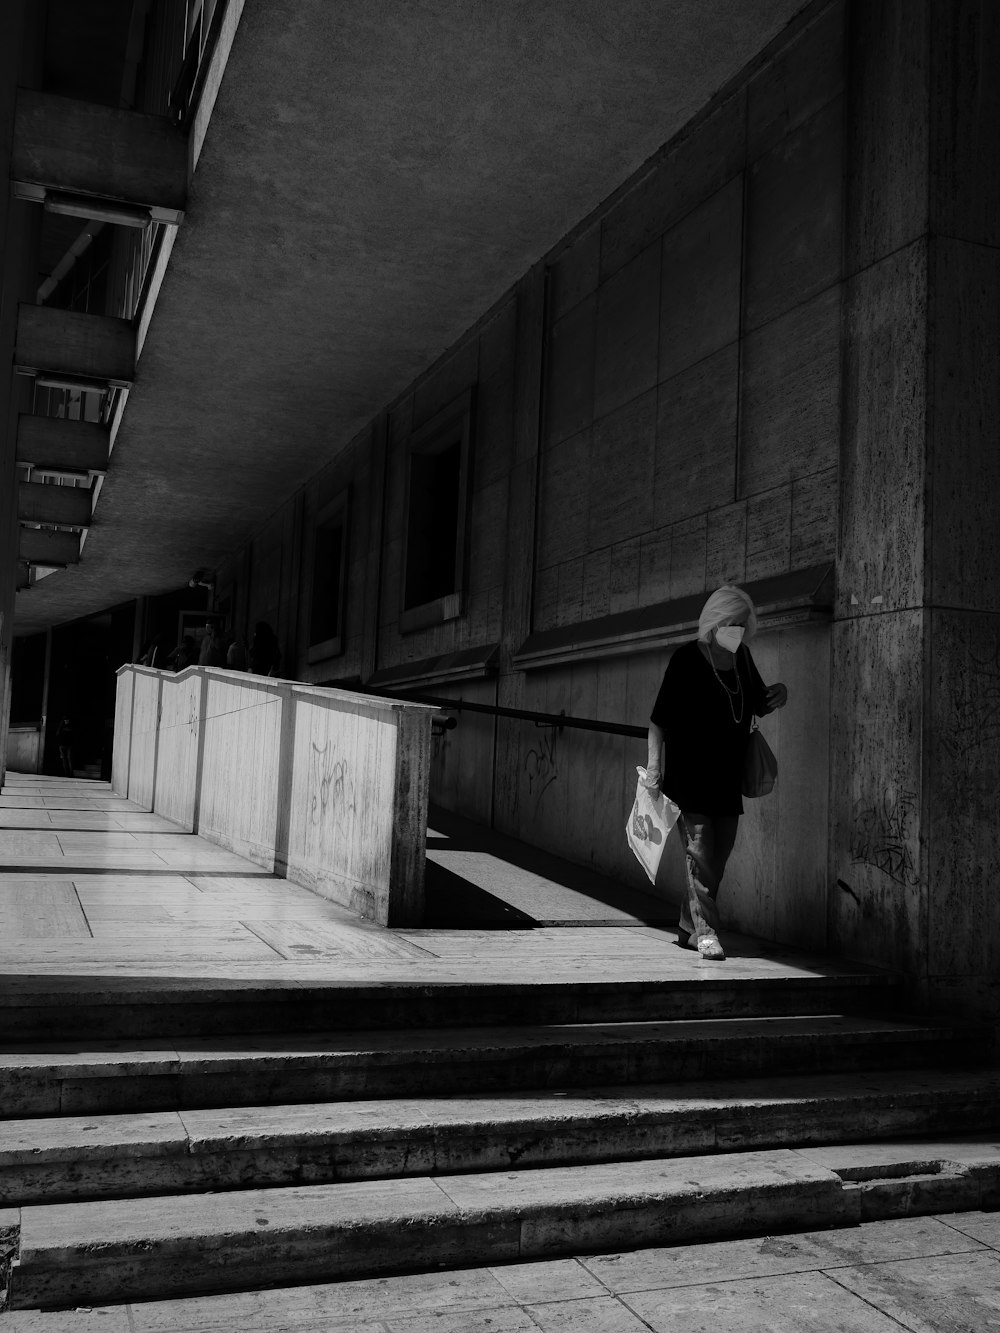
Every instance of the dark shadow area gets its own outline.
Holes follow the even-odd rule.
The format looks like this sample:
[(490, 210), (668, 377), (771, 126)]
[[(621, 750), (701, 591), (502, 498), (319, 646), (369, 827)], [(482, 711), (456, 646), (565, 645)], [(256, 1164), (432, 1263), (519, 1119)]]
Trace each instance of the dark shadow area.
[[(617, 912), (625, 912), (635, 918), (635, 924), (661, 927), (676, 923), (678, 907), (656, 896), (620, 883), (587, 867), (572, 863), (518, 840), (437, 808), (432, 808), (427, 819), (431, 830), (427, 839), (428, 851), (482, 852), (570, 890), (595, 903), (599, 903)], [(459, 876), (454, 875), (466, 894), (485, 893)], [(585, 922), (562, 920), (548, 923), (562, 925), (597, 925), (610, 923), (596, 920)], [(472, 927), (471, 921), (460, 920), (454, 924)], [(535, 924), (543, 924), (542, 920), (526, 917)], [(630, 923), (626, 921), (614, 921), (626, 928)], [(433, 862), (427, 861), (428, 873)]]
[(425, 873), (425, 913), (422, 925), (426, 928), (494, 930), (533, 929), (538, 923), (529, 916), (460, 876), (432, 861), (427, 861)]

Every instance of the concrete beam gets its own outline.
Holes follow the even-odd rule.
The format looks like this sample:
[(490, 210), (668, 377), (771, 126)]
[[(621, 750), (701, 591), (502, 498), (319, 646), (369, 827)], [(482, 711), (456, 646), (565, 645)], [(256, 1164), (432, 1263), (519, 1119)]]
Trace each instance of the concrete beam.
[(31, 528), (22, 528), (19, 537), (19, 560), (31, 564), (57, 566), (78, 563), (80, 558), (79, 537), (76, 533), (54, 531)]
[(16, 196), (44, 202), (47, 193), (74, 194), (149, 208), (152, 220), (179, 223), (186, 207), (188, 178), (188, 146), (186, 136), (165, 118), (80, 101), (24, 88), (18, 90), (10, 174)]
[(30, 566), (26, 563), (18, 561), (16, 565), (16, 592), (30, 587)]
[(124, 386), (132, 384), (135, 372), (135, 334), (128, 320), (69, 311), (22, 303), (19, 307), (15, 351), (15, 368), (23, 372), (56, 374)]
[(18, 519), (25, 522), (43, 523), (71, 527), (89, 527), (92, 515), (92, 492), (89, 488), (21, 482), (19, 486), (18, 501)]
[(52, 472), (79, 473), (103, 473), (107, 467), (109, 452), (109, 433), (107, 428), (96, 423), (67, 420), (22, 413), (18, 419), (15, 461)]

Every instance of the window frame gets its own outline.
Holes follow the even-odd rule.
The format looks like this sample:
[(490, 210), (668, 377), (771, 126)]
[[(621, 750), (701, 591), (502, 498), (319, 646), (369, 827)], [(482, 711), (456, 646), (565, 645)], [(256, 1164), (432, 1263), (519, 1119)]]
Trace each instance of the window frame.
[[(407, 443), (406, 470), (403, 513), (402, 569), (399, 596), (399, 633), (404, 634), (459, 618), (465, 613), (469, 513), (470, 515), (472, 441), (475, 394), (473, 385), (411, 433)], [(453, 589), (450, 593), (407, 607), (406, 602), (410, 533), (410, 507), (413, 461), (414, 456), (440, 454), (457, 442), (459, 446), (459, 468)]]
[[(307, 552), (308, 572), (305, 633), (306, 660), (310, 665), (342, 655), (345, 650), (345, 632), (346, 606), (349, 517), (350, 505), (350, 487), (346, 487), (318, 510), (311, 525)], [(339, 519), (341, 529), (340, 566), (337, 590), (338, 632), (335, 636), (313, 643), (309, 641), (312, 633), (313, 609), (316, 575), (315, 567), (317, 536), (323, 528), (335, 526)]]

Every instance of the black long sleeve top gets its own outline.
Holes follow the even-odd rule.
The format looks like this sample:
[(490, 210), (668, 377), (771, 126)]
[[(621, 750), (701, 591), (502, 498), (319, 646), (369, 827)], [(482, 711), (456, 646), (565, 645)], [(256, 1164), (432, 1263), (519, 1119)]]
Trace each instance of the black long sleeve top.
[(736, 652), (736, 670), (714, 669), (695, 639), (678, 647), (670, 659), (649, 719), (664, 732), (664, 757), (660, 787), (685, 812), (712, 815), (738, 815), (743, 813), (742, 778), (744, 757), (754, 715), (762, 716), (770, 711), (766, 702), (766, 687), (745, 645)]

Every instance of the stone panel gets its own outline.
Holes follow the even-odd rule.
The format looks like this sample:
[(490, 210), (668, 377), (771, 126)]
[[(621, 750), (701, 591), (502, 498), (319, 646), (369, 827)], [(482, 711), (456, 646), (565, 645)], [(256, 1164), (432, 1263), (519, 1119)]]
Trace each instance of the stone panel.
[(594, 353), (597, 297), (593, 296), (584, 300), (554, 325), (550, 338), (545, 398), (545, 443), (555, 443), (589, 426), (593, 417), (593, 393)]
[(566, 440), (543, 454), (540, 466), (540, 490), (538, 512), (537, 564), (543, 568), (583, 554), (587, 545), (587, 510), (590, 485), (591, 431), (585, 431)]
[(611, 614), (632, 609), (638, 604), (640, 539), (635, 538), (629, 541), (616, 545), (611, 552), (610, 579), (610, 610)]
[(995, 4), (973, 3), (969, 0), (939, 0), (932, 8), (930, 51), (931, 108), (930, 113), (931, 189), (931, 231), (990, 246), (1000, 246), (1000, 172), (997, 168), (997, 146), (1000, 141), (1000, 80), (996, 77), (1000, 55), (1000, 8)]
[(837, 615), (863, 614), (874, 606), (886, 610), (922, 604), (924, 589), (924, 465), (926, 421), (927, 243), (919, 241), (851, 279), (846, 291), (844, 425), (841, 457), (839, 559), (837, 583)]
[(673, 526), (671, 536), (671, 559), (669, 597), (673, 599), (703, 591), (706, 585), (707, 529), (707, 519), (705, 514)]
[[(779, 786), (766, 798), (745, 800), (736, 844), (725, 874), (719, 896), (720, 914), (724, 928), (767, 938), (776, 938), (779, 895), (791, 890), (777, 880), (778, 847), (782, 832), (779, 816)], [(767, 634), (753, 641), (751, 649), (755, 662), (764, 680), (769, 683), (780, 679), (778, 667), (778, 635)], [(779, 784), (784, 763), (777, 718), (767, 717), (762, 728), (779, 761)]]
[(557, 602), (555, 624), (559, 626), (579, 623), (582, 618), (584, 562), (584, 557), (564, 562), (558, 567)]
[(930, 614), (930, 648), (929, 779), (926, 793), (929, 903), (927, 954), (930, 975), (995, 979), (1000, 978), (1000, 896), (997, 892), (996, 869), (1000, 862), (1000, 820), (997, 816), (998, 776), (1000, 769), (1000, 617), (953, 610), (936, 610)]
[(832, 562), (836, 556), (836, 526), (838, 495), (838, 468), (832, 467), (821, 472), (793, 481), (791, 508), (791, 543), (790, 562), (792, 570), (807, 568), (827, 561)]
[(653, 470), (656, 423), (656, 391), (652, 390), (594, 425), (592, 441), (587, 538), (590, 549), (628, 539), (653, 527)]
[(707, 515), (706, 588), (713, 589), (725, 583), (741, 584), (746, 578), (747, 503), (743, 501), (723, 508), (711, 510)]
[(550, 281), (549, 296), (553, 320), (558, 320), (574, 306), (597, 289), (599, 279), (601, 230), (599, 224), (595, 224), (562, 253), (550, 269)]
[(413, 427), (418, 428), (461, 395), (471, 386), (476, 384), (479, 376), (479, 338), (472, 337), (438, 362), (427, 376), (416, 382), (413, 398)]
[[(623, 788), (623, 773), (627, 758), (635, 754), (636, 742), (621, 736), (595, 733), (593, 741), (593, 761), (594, 791), (589, 823), (593, 842), (592, 865), (601, 874), (622, 874), (626, 858), (634, 859), (625, 846), (623, 827), (630, 800), (628, 790)], [(626, 662), (623, 658), (601, 662), (597, 673), (594, 716), (600, 719), (619, 722), (624, 719), (626, 708)]]
[(537, 568), (534, 573), (534, 580), (532, 628), (538, 630), (554, 628), (557, 623), (559, 566), (553, 566), (548, 568)]
[(790, 566), (791, 526), (791, 483), (775, 490), (750, 497), (747, 502), (746, 564), (745, 575), (747, 582), (787, 572)]
[(585, 621), (609, 614), (612, 559), (612, 548), (606, 547), (585, 556), (582, 613), (582, 617)]
[(597, 298), (597, 323), (594, 383), (594, 416), (601, 418), (653, 387), (656, 383), (659, 309), (660, 246), (652, 245), (601, 285)]
[(715, 506), (731, 503), (735, 496), (737, 452), (737, 414), (739, 390), (739, 357), (737, 344), (732, 344), (660, 385), (659, 392), (656, 447), (655, 514), (657, 522), (676, 522)]
[(662, 249), (659, 379), (666, 379), (735, 340), (739, 337), (742, 244), (743, 177), (741, 173), (664, 235)]
[(469, 568), (469, 589), (474, 592), (481, 592), (503, 581), (504, 545), (507, 516), (508, 483), (505, 477), (474, 493), (472, 505)]
[(933, 522), (929, 529), (930, 595), (932, 604), (1000, 612), (1000, 544), (997, 540), (997, 507), (1000, 500), (1000, 451), (997, 447), (997, 424), (1000, 419), (1000, 251), (940, 237), (933, 242), (930, 342), (933, 413), (929, 425), (929, 457)]
[(800, 626), (762, 637), (761, 646), (768, 641), (776, 645), (776, 658), (767, 659), (758, 651), (758, 664), (768, 685), (780, 680), (788, 686), (789, 701), (785, 708), (765, 719), (763, 726), (780, 759), (778, 782), (774, 792), (777, 821), (774, 890), (775, 938), (809, 950), (826, 951), (827, 931), (830, 726), (830, 625)]
[(672, 540), (670, 527), (642, 535), (640, 542), (639, 594), (641, 605), (651, 605), (668, 598), (670, 586), (671, 550)]
[(511, 299), (483, 330), (480, 339), (479, 378), (475, 404), (473, 482), (477, 488), (488, 485), (509, 471), (513, 454), (514, 362), (516, 315), (516, 301)]
[(927, 93), (930, 74), (927, 40), (931, 0), (882, 0), (877, 4), (854, 0), (850, 9), (848, 60), (850, 75), (846, 163), (849, 206), (846, 218), (845, 250), (846, 274), (851, 275), (907, 245), (928, 230), (929, 111)]
[(611, 210), (602, 222), (601, 265), (602, 277), (616, 271), (689, 211), (743, 170), (745, 159), (745, 96), (740, 92), (724, 102), (686, 134), (653, 165), (649, 172)]
[(751, 161), (770, 149), (782, 138), (807, 120), (841, 92), (844, 86), (847, 0), (836, 0), (818, 14), (795, 40), (783, 45), (775, 57), (748, 85), (747, 157)]
[(744, 327), (756, 328), (829, 287), (839, 279), (841, 270), (843, 149), (842, 100), (837, 98), (753, 165), (748, 175), (746, 260), (744, 279)]
[(744, 496), (768, 489), (794, 477), (809, 475), (835, 463), (839, 452), (841, 347), (840, 334), (841, 288), (834, 287), (744, 338), (743, 375), (738, 494)]
[(832, 734), (830, 943), (839, 954), (917, 972), (926, 942), (927, 873), (921, 842), (921, 782), (924, 652), (924, 614), (919, 609), (865, 616), (833, 623), (831, 715), (838, 720)]

